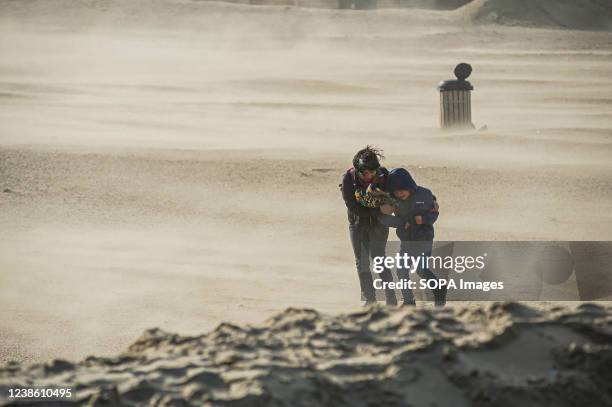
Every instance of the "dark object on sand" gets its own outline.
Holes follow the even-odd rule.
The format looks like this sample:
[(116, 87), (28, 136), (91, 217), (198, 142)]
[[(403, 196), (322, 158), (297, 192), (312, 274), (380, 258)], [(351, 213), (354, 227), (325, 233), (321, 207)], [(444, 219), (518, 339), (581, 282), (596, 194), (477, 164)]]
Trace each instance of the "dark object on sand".
[(442, 81), (438, 86), (440, 93), (440, 126), (442, 129), (453, 128), (474, 128), (471, 118), (471, 91), (474, 89), (470, 82), (466, 81), (472, 71), (472, 67), (466, 63), (460, 63), (455, 68), (454, 72), (457, 79)]

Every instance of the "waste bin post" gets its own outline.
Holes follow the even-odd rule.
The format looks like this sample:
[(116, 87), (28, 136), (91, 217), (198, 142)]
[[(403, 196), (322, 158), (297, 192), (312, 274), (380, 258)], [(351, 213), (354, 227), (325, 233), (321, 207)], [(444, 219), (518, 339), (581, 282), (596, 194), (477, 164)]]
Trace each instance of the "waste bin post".
[(466, 81), (472, 71), (472, 67), (466, 63), (460, 63), (455, 68), (454, 72), (457, 79), (443, 81), (439, 83), (438, 88), (440, 95), (440, 125), (441, 129), (474, 128), (471, 117), (471, 91), (474, 89), (470, 82)]

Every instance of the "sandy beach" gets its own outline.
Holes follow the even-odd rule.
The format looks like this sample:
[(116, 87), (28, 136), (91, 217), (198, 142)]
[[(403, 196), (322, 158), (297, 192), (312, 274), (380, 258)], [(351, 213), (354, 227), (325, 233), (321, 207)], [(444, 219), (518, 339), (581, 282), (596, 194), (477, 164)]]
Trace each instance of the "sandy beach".
[[(417, 181), (432, 188), (440, 203), (436, 240), (612, 240), (612, 44), (609, 14), (598, 12), (599, 2), (572, 27), (558, 16), (551, 20), (526, 18), (534, 14), (500, 14), (499, 2), (476, 2), (457, 10), (407, 9), (341, 10), (174, 0), (110, 2), (53, 0), (0, 1), (0, 8), (0, 362), (43, 363), (59, 358), (74, 364), (91, 355), (110, 358), (125, 351), (148, 328), (197, 337), (225, 322), (242, 326), (260, 324), (289, 307), (314, 309), (326, 315), (354, 312), (359, 308), (359, 289), (347, 230), (346, 211), (337, 186), (355, 151), (370, 143), (385, 150), (385, 166), (409, 168)], [(443, 132), (438, 129), (438, 82), (450, 78), (458, 61), (472, 64), (474, 131)], [(610, 320), (608, 307), (598, 311)]]

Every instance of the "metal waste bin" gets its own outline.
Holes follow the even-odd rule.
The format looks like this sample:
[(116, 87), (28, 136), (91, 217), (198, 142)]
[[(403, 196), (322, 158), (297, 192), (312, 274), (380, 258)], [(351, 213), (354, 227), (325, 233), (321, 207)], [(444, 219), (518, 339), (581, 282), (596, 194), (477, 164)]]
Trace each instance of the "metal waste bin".
[(440, 93), (440, 126), (442, 129), (455, 128), (474, 128), (471, 118), (471, 91), (474, 89), (470, 82), (466, 81), (472, 71), (472, 67), (466, 63), (461, 63), (456, 66), (454, 72), (457, 80), (448, 80), (440, 82), (438, 86)]

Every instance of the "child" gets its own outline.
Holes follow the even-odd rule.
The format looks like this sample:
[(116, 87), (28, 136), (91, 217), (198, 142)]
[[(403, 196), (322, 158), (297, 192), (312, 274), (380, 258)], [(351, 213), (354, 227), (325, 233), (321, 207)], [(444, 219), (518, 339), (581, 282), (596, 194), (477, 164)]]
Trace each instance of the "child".
[[(395, 199), (395, 206), (388, 204), (382, 205), (380, 209), (381, 213), (380, 221), (387, 226), (396, 228), (396, 233), (401, 242), (400, 247), (401, 254), (411, 251), (410, 256), (418, 256), (422, 254), (426, 256), (431, 255), (434, 236), (434, 224), (438, 217), (438, 211), (439, 207), (436, 198), (429, 189), (417, 185), (407, 170), (403, 168), (397, 168), (390, 172), (387, 179), (387, 190)], [(446, 289), (436, 289), (434, 293), (435, 303), (439, 306), (444, 305)], [(426, 267), (419, 267), (417, 273), (424, 279), (436, 279), (435, 275)], [(402, 290), (404, 298), (404, 305), (414, 305), (414, 298), (410, 289)], [(402, 270), (404, 275), (399, 278), (409, 278), (408, 270)]]

